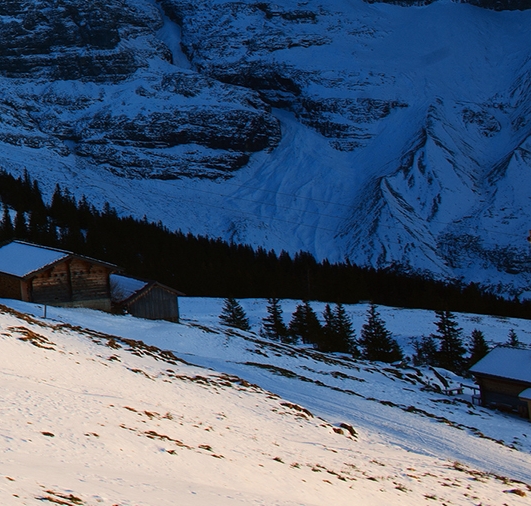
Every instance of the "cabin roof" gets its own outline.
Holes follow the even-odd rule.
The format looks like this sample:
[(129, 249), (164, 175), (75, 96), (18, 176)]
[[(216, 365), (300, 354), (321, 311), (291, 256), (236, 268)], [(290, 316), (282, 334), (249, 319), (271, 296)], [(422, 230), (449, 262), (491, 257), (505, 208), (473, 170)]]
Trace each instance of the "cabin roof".
[(185, 294), (172, 288), (152, 280), (145, 280), (124, 275), (118, 274), (111, 274), (110, 278), (112, 286), (111, 295), (113, 302), (120, 303), (130, 302), (142, 293), (154, 286), (158, 286), (168, 291), (173, 293), (177, 296), (181, 296)]
[(25, 278), (34, 273), (36, 273), (60, 261), (65, 260), (70, 257), (82, 258), (91, 262), (106, 266), (115, 270), (116, 266), (97, 260), (77, 255), (67, 251), (33, 244), (21, 241), (13, 241), (1, 247), (0, 248), (0, 273), (2, 273), (21, 278)]
[(523, 399), (524, 400), (531, 400), (531, 388), (529, 388), (523, 391), (519, 394), (519, 398)]
[(113, 274), (110, 276), (112, 287), (112, 298), (113, 302), (123, 302), (146, 287), (150, 282), (123, 275)]
[(503, 346), (498, 346), (492, 350), (483, 358), (470, 368), (470, 372), (475, 375), (483, 375), (492, 376), (509, 379), (531, 384), (531, 349), (518, 348)]
[(62, 251), (30, 244), (18, 241), (14, 241), (0, 248), (0, 271), (18, 277), (24, 277), (31, 273), (68, 257), (69, 253)]

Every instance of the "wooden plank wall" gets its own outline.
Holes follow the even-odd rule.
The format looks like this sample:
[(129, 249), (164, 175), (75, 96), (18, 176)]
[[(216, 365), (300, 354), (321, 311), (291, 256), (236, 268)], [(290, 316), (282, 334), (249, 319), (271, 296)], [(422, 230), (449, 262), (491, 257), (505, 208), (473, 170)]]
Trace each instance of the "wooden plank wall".
[(33, 302), (48, 304), (56, 304), (71, 301), (71, 292), (69, 280), (68, 266), (66, 262), (63, 262), (37, 275), (32, 280), (31, 287), (32, 291), (31, 296)]
[(134, 316), (150, 319), (162, 319), (175, 322), (179, 321), (178, 299), (176, 294), (158, 286), (154, 286), (139, 297), (127, 306), (128, 312)]
[(509, 397), (518, 398), (518, 396), (524, 389), (529, 387), (524, 384), (509, 380), (489, 378), (481, 378), (481, 387), (491, 392), (496, 393), (509, 396)]
[(72, 288), (72, 301), (94, 300), (110, 298), (109, 277), (110, 273), (108, 268), (79, 259), (73, 259), (70, 264), (70, 268)]
[(501, 409), (513, 410), (518, 412), (522, 416), (528, 416), (527, 403), (519, 398), (518, 395), (529, 386), (515, 381), (493, 378), (484, 378), (478, 378), (478, 382), (480, 386), (482, 402), (485, 406), (492, 405)]
[(32, 279), (31, 294), (32, 300), (37, 303), (56, 305), (77, 305), (110, 310), (109, 272), (108, 268), (81, 259), (73, 258), (60, 263), (39, 274)]
[(0, 297), (5, 298), (20, 299), (22, 298), (21, 287), (21, 281), (18, 279), (11, 276), (4, 275), (0, 274)]

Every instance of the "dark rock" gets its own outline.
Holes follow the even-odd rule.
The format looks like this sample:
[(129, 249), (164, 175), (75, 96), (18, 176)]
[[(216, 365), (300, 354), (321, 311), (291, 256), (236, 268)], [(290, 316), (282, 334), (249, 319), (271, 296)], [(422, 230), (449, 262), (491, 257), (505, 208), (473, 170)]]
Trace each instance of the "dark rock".
[(37, 1), (22, 0), (3, 2), (0, 13), (6, 17), (6, 21), (0, 21), (0, 75), (8, 77), (43, 77), (49, 79), (71, 79), (94, 78), (100, 80), (111, 80), (133, 74), (142, 64), (127, 47), (120, 46), (123, 39), (150, 33), (161, 23), (154, 8), (151, 14), (144, 12), (140, 15), (125, 2), (118, 0), (96, 0), (89, 2), (69, 2), (62, 0), (45, 0)]
[(213, 149), (252, 152), (274, 147), (279, 135), (277, 120), (257, 112), (220, 108), (206, 108), (196, 107), (191, 109), (175, 108), (165, 112), (158, 112), (143, 116), (116, 116), (106, 111), (87, 120), (80, 132), (81, 138), (86, 139), (105, 133), (108, 140), (115, 143), (138, 144), (145, 147), (172, 147), (184, 144), (196, 144)]
[[(268, 2), (247, 3), (243, 2), (199, 3), (188, 0), (161, 0), (167, 15), (182, 24), (183, 45), (192, 62), (201, 72), (218, 81), (258, 91), (262, 99), (273, 107), (292, 110), (304, 124), (316, 130), (329, 139), (331, 146), (339, 150), (350, 151), (364, 145), (374, 134), (372, 125), (386, 117), (397, 107), (408, 105), (385, 99), (329, 98), (330, 93), (325, 93), (321, 96), (310, 90), (314, 86), (340, 90), (337, 94), (345, 96), (345, 89), (357, 87), (357, 78), (338, 74), (334, 69), (329, 72), (310, 70), (296, 58), (292, 63), (277, 60), (274, 56), (276, 52), (299, 48), (309, 49), (329, 45), (332, 39), (322, 35), (327, 22), (335, 29), (332, 21), (333, 15), (319, 8), (290, 9)], [(320, 31), (312, 28), (320, 23)], [(246, 29), (241, 27), (243, 17)], [(297, 30), (292, 29), (294, 24), (298, 25)]]
[[(509, 10), (526, 10), (531, 8), (531, 0), (462, 0), (457, 3), (468, 3), (479, 7), (498, 11)], [(400, 5), (405, 7), (414, 6), (428, 5), (437, 1), (438, 0), (364, 0), (368, 3), (387, 3), (396, 5)]]
[[(170, 50), (155, 34), (163, 25), (162, 13), (155, 4), (120, 0), (94, 0), (90, 2), (58, 0), (8, 0), (0, 4), (0, 70), (0, 74), (12, 87), (10, 93), (0, 98), (0, 141), (10, 145), (52, 150), (63, 156), (74, 155), (126, 177), (170, 178), (184, 176), (216, 177), (241, 168), (248, 162), (250, 153), (275, 147), (280, 138), (279, 123), (270, 115), (270, 107), (252, 90), (222, 83), (191, 71), (180, 70), (170, 65), (173, 56)], [(149, 68), (155, 60), (161, 62), (166, 71), (154, 73)], [(30, 93), (31, 83), (40, 85)], [(300, 20), (306, 17), (300, 12)]]

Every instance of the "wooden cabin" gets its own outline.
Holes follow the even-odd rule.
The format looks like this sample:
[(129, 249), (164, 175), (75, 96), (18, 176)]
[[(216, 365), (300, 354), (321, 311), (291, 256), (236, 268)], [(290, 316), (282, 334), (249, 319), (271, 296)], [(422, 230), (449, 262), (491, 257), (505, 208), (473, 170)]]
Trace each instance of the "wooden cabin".
[(111, 274), (111, 295), (113, 307), (113, 311), (123, 313), (128, 313), (136, 317), (151, 319), (161, 319), (174, 322), (179, 322), (179, 312), (178, 297), (185, 294), (152, 280), (143, 280), (119, 274)]
[(0, 248), (0, 297), (55, 306), (85, 307), (107, 311), (111, 311), (110, 282), (110, 274), (118, 269), (114, 265), (61, 250), (19, 241), (13, 241)]
[(531, 349), (502, 346), (498, 346), (492, 350), (482, 359), (469, 369), (479, 386), (482, 405), (510, 412), (514, 412), (531, 419)]
[(522, 401), (527, 403), (528, 413), (528, 415), (531, 421), (531, 388), (528, 388), (519, 394), (519, 399)]

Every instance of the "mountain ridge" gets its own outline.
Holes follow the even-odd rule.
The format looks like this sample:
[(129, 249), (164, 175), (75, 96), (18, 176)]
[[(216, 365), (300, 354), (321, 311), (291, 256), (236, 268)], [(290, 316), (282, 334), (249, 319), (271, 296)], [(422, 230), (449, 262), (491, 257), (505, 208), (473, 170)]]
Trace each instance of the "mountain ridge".
[(170, 228), (291, 252), (306, 250), (321, 259), (395, 268), (449, 280), (473, 282), (504, 296), (530, 298), (531, 258), (526, 240), (531, 212), (529, 144), (531, 133), (530, 56), (524, 43), (529, 12), (486, 10), (470, 5), (438, 1), (422, 7), (342, 2), (213, 2), (130, 0), (95, 3), (90, 9), (74, 3), (12, 0), (1, 7), (0, 20), (4, 36), (0, 41), (0, 114), (1, 165), (15, 174), (27, 169), (50, 197), (57, 181), (79, 198), (84, 194), (97, 206), (108, 200), (120, 212), (163, 222)]

